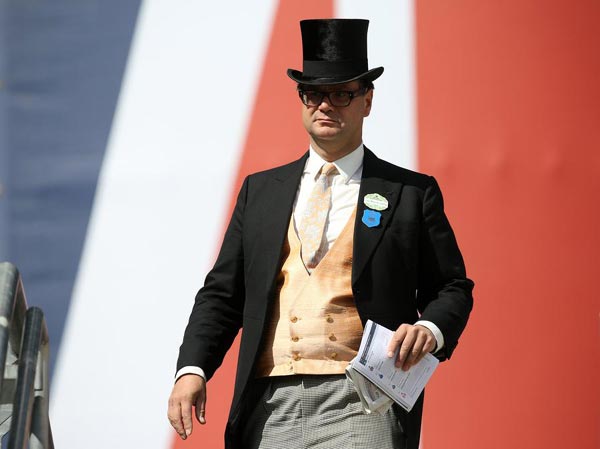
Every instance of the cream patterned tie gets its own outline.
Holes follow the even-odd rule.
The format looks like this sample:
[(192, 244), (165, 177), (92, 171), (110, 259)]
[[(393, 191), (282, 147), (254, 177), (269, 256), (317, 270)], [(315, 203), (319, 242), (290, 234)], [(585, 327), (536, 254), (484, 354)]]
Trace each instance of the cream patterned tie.
[(322, 246), (324, 230), (331, 203), (331, 182), (333, 175), (338, 173), (337, 169), (333, 163), (327, 163), (322, 166), (319, 177), (308, 200), (298, 232), (301, 243), (301, 248), (302, 258), (307, 269), (310, 272), (315, 268), (326, 253), (326, 246)]

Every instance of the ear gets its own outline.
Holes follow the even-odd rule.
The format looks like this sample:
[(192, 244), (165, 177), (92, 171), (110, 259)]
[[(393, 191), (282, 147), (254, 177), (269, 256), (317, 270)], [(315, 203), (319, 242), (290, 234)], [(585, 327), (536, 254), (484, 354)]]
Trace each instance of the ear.
[(364, 108), (363, 117), (365, 117), (369, 116), (371, 110), (372, 104), (373, 94), (374, 90), (370, 89), (364, 96)]

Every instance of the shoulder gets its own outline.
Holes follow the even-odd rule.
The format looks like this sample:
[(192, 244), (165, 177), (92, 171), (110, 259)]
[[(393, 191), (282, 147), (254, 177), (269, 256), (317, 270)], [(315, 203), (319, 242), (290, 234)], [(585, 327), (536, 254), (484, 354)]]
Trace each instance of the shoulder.
[(256, 172), (247, 177), (248, 182), (259, 183), (272, 178), (279, 179), (285, 179), (297, 173), (302, 171), (305, 165), (308, 153), (305, 153), (301, 158), (283, 165)]
[(430, 175), (407, 169), (394, 164), (379, 158), (370, 150), (365, 147), (365, 157), (363, 167), (363, 178), (371, 176), (380, 178), (388, 182), (401, 184), (405, 187), (412, 188), (423, 191), (437, 184), (434, 178)]

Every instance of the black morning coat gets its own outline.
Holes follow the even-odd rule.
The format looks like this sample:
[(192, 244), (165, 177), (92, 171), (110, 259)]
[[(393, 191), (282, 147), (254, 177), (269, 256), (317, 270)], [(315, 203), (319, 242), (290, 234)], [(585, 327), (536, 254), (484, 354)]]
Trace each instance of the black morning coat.
[[(442, 195), (435, 178), (398, 167), (378, 158), (365, 147), (362, 177), (358, 199), (353, 249), (352, 286), (356, 306), (363, 324), (369, 319), (393, 330), (403, 323), (413, 323), (419, 319), (428, 320), (436, 324), (444, 335), (445, 346), (437, 355), (442, 361), (450, 357), (466, 324), (472, 305), (473, 282), (467, 278), (463, 261), (453, 232), (444, 212)], [(177, 367), (200, 366), (210, 380), (239, 331), (243, 327), (233, 399), (225, 435), (226, 449), (242, 448), (239, 431), (249, 384), (254, 376), (254, 368), (275, 294), (275, 280), (281, 265), (281, 251), (287, 231), (295, 197), (308, 154), (300, 159), (283, 166), (248, 176), (242, 186), (216, 262), (197, 295), (180, 350)], [(408, 441), (407, 448), (418, 448), (423, 399), (422, 395), (411, 412), (400, 411), (400, 420)], [(389, 207), (381, 212), (380, 226), (368, 227), (362, 222), (365, 194), (378, 193), (387, 199)]]

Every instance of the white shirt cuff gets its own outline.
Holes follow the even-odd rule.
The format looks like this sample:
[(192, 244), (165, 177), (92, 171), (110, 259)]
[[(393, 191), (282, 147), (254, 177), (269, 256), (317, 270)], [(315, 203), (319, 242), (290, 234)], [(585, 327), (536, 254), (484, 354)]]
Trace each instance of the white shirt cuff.
[(440, 330), (433, 322), (425, 320), (420, 320), (415, 323), (415, 325), (419, 325), (425, 327), (430, 330), (433, 334), (435, 338), (437, 343), (436, 348), (431, 353), (436, 353), (444, 347), (444, 338), (442, 333)]
[(175, 381), (179, 380), (178, 379), (184, 375), (189, 374), (193, 374), (197, 375), (201, 377), (206, 381), (206, 376), (204, 372), (200, 367), (192, 366), (186, 366), (177, 371), (175, 378)]

